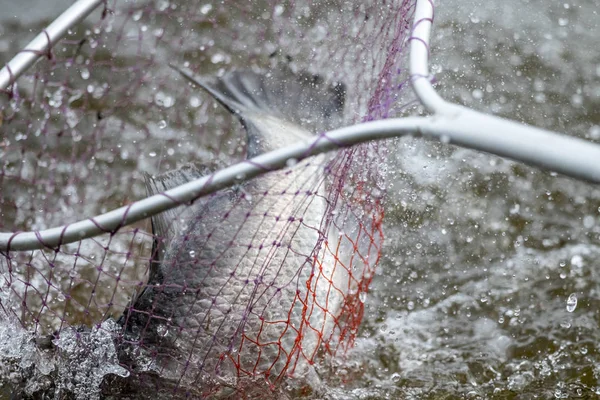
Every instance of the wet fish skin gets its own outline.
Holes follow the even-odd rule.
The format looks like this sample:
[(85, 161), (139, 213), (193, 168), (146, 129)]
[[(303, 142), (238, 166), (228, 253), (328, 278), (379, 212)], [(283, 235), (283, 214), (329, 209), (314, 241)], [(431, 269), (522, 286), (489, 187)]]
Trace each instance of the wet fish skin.
[[(320, 155), (283, 171), (271, 173), (196, 201), (193, 205), (179, 208), (151, 218), (155, 238), (148, 285), (120, 320), (131, 340), (151, 354), (159, 353), (152, 367), (167, 378), (182, 379), (188, 384), (227, 382), (235, 386), (239, 374), (270, 379), (290, 373), (304, 373), (323, 340), (330, 335), (349, 283), (343, 268), (334, 268), (334, 260), (314, 260), (325, 239), (335, 243), (336, 237), (324, 237), (325, 216), (328, 211), (327, 186), (322, 169), (329, 156)], [(315, 133), (336, 127), (341, 123), (345, 92), (343, 85), (329, 85), (320, 77), (308, 74), (294, 74), (288, 67), (262, 73), (246, 70), (231, 72), (220, 78), (197, 79), (188, 71), (177, 69), (184, 77), (204, 89), (240, 119), (248, 132), (248, 158), (299, 140), (311, 140)], [(148, 195), (156, 194), (210, 173), (207, 167), (187, 166), (146, 180)]]

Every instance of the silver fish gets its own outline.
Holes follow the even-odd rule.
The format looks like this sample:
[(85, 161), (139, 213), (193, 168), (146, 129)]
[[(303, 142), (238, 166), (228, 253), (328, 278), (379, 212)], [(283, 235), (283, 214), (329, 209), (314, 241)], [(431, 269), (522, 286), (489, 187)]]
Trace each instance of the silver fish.
[[(151, 369), (186, 386), (210, 386), (216, 383), (235, 388), (245, 378), (277, 383), (286, 375), (302, 376), (307, 373), (322, 344), (335, 336), (337, 319), (342, 309), (344, 297), (351, 285), (348, 274), (333, 253), (322, 251), (325, 245), (335, 249), (339, 234), (326, 235), (327, 225), (325, 216), (331, 209), (328, 199), (328, 183), (324, 169), (331, 155), (320, 155), (281, 171), (268, 174), (152, 218), (152, 226), (155, 239), (148, 284), (120, 320), (134, 348), (141, 348), (151, 360)], [(314, 134), (339, 126), (342, 119), (345, 91), (342, 84), (328, 85), (321, 77), (304, 73), (293, 73), (288, 66), (261, 73), (248, 70), (230, 72), (219, 78), (195, 78), (189, 71), (178, 70), (185, 78), (206, 91), (240, 119), (247, 131), (247, 158), (299, 141), (312, 140)], [(146, 180), (148, 195), (156, 194), (211, 173), (210, 168), (187, 166)]]

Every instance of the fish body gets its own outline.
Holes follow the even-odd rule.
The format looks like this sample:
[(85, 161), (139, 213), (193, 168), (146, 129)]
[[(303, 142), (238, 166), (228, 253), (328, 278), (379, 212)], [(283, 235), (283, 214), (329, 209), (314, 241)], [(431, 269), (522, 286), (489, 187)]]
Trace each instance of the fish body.
[[(148, 284), (120, 320), (132, 341), (152, 358), (152, 369), (162, 375), (189, 385), (220, 382), (235, 387), (241, 377), (258, 378), (274, 383), (289, 374), (304, 375), (315, 358), (322, 343), (333, 335), (344, 297), (350, 286), (347, 273), (332, 256), (321, 257), (324, 244), (335, 247), (337, 234), (329, 234), (325, 216), (332, 209), (328, 199), (328, 184), (324, 168), (330, 156), (320, 155), (290, 166), (287, 170), (270, 173), (151, 218), (155, 240)], [(185, 71), (179, 71), (189, 80), (203, 88), (241, 120), (247, 131), (248, 158), (295, 142), (313, 140), (314, 134), (340, 125), (344, 99), (343, 85), (327, 85), (319, 76), (292, 73), (288, 67), (264, 73), (249, 71), (233, 71), (220, 78), (197, 79)], [(146, 180), (148, 194), (153, 195), (209, 174), (211, 170), (201, 167), (188, 166)]]

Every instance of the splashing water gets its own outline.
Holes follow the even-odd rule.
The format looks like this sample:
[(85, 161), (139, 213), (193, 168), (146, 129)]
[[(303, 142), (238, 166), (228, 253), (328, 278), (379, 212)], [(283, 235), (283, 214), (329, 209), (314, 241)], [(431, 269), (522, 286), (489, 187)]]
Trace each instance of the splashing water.
[[(26, 330), (19, 327), (19, 322), (9, 316), (0, 327), (0, 355), (2, 365), (0, 378), (4, 384), (12, 384), (14, 393), (32, 397), (40, 393), (52, 393), (56, 399), (74, 392), (80, 398), (99, 399), (101, 395), (101, 385), (107, 374), (125, 377), (129, 375), (128, 371), (120, 366), (114, 341), (115, 335), (120, 329), (113, 320), (108, 320), (88, 330), (72, 328), (65, 328), (60, 333), (60, 337), (36, 337)], [(11, 302), (4, 295), (1, 302), (5, 305)]]
[[(301, 396), (326, 389), (321, 379), (301, 380), (308, 367), (314, 376), (332, 373), (356, 338), (365, 303), (365, 294), (380, 256), (386, 168), (362, 168), (381, 164), (387, 148), (375, 143), (292, 164), (288, 171), (274, 172), (260, 192), (241, 185), (220, 195), (233, 197), (231, 202), (197, 203), (170, 215), (169, 226), (181, 233), (212, 220), (229, 221), (223, 224), (208, 223), (230, 236), (226, 240), (204, 230), (202, 241), (183, 235), (181, 242), (186, 257), (156, 274), (156, 256), (169, 236), (154, 225), (139, 224), (56, 249), (28, 252), (8, 252), (0, 261), (4, 279), (4, 317), (30, 338), (46, 338), (49, 356), (58, 357), (51, 372), (34, 368), (24, 382), (47, 379), (48, 385), (28, 389), (31, 395), (70, 393), (76, 397), (127, 394), (131, 396), (232, 396), (286, 392)], [(136, 4), (116, 0), (75, 29), (40, 63), (3, 96), (1, 129), (9, 133), (0, 146), (1, 185), (16, 188), (0, 194), (3, 216), (0, 226), (4, 231), (43, 229), (101, 213), (145, 196), (143, 172), (154, 177), (192, 162), (212, 170), (235, 162), (264, 144), (247, 141), (241, 126), (206, 94), (184, 83), (168, 66), (174, 61), (205, 76), (222, 76), (229, 70), (275, 71), (284, 65), (310, 84), (341, 82), (345, 86), (343, 115), (337, 125), (391, 116), (402, 103), (401, 90), (406, 84), (404, 57), (413, 5), (410, 1), (332, 5), (303, 2), (208, 3), (159, 1)], [(211, 309), (210, 298), (219, 312), (245, 306), (239, 325), (221, 324), (216, 313), (201, 321), (192, 319), (197, 309), (175, 304), (175, 298), (194, 300), (187, 304)], [(200, 284), (185, 274), (177, 274), (188, 264), (229, 277), (232, 285)], [(282, 220), (264, 233), (248, 222), (257, 218)], [(254, 295), (243, 301), (227, 293), (252, 287)], [(206, 333), (232, 345), (210, 350)], [(244, 268), (237, 268), (232, 253), (245, 246)], [(296, 121), (302, 126), (314, 125), (315, 114), (308, 113)], [(90, 355), (96, 345), (107, 362), (104, 367)], [(279, 263), (298, 272), (278, 275), (273, 268)], [(197, 339), (197, 344), (173, 340), (183, 333)], [(190, 210), (207, 203), (209, 211), (196, 215)], [(311, 246), (304, 245), (300, 237), (311, 237)]]
[[(600, 254), (600, 191), (595, 187), (490, 156), (446, 146), (407, 139), (367, 146), (338, 154), (338, 163), (320, 173), (340, 188), (328, 225), (366, 248), (359, 253), (380, 259), (368, 294), (361, 290), (351, 308), (364, 317), (351, 349), (340, 351), (326, 363), (314, 363), (327, 391), (295, 384), (292, 378), (281, 383), (287, 396), (326, 398), (543, 398), (596, 397), (600, 392), (597, 286)], [(159, 1), (133, 5), (111, 0), (104, 20), (99, 13), (77, 28), (19, 83), (15, 96), (1, 98), (0, 177), (0, 204), (2, 231), (38, 229), (70, 222), (108, 210), (144, 196), (143, 171), (155, 176), (191, 161), (224, 166), (243, 158), (246, 146), (243, 128), (207, 96), (175, 78), (167, 63), (177, 61), (203, 75), (221, 75), (237, 67), (269, 68), (291, 55), (293, 68), (323, 75), (327, 82), (344, 82), (348, 88), (344, 123), (402, 115), (406, 102), (403, 52), (413, 2), (263, 2), (251, 4)], [(439, 91), (445, 98), (484, 111), (598, 141), (598, 119), (591, 110), (598, 101), (597, 34), (597, 15), (593, 1), (549, 2), (543, 0), (491, 2), (443, 0), (437, 6), (431, 55)], [(4, 281), (2, 307), (13, 328), (2, 333), (19, 338), (2, 346), (13, 372), (32, 366), (32, 341), (55, 331), (76, 332), (79, 325), (93, 326), (111, 315), (116, 319), (127, 306), (130, 296), (143, 290), (154, 241), (149, 224), (138, 224), (118, 232), (53, 250), (10, 254), (0, 260)], [(0, 59), (18, 51), (47, 21), (2, 24)], [(104, 394), (115, 381), (123, 393), (139, 385), (131, 371), (128, 378), (105, 376)], [(384, 207), (386, 243), (368, 251), (368, 234), (378, 236)], [(162, 380), (150, 395), (170, 398), (178, 383)], [(149, 382), (158, 374), (151, 356), (138, 360)], [(259, 394), (244, 386), (247, 395), (269, 395), (269, 385), (259, 385)], [(572, 293), (578, 297), (573, 313), (565, 308)], [(219, 394), (235, 396), (236, 388), (227, 387)], [(27, 393), (51, 390), (32, 385)], [(12, 374), (2, 382), (23, 382)], [(46, 368), (36, 376), (48, 376)]]

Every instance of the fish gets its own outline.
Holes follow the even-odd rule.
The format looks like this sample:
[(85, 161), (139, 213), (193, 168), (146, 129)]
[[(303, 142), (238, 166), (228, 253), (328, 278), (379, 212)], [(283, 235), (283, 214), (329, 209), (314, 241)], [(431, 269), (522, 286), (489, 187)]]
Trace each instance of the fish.
[[(205, 396), (227, 397), (227, 390), (238, 390), (245, 382), (262, 381), (272, 388), (289, 376), (300, 377), (314, 376), (313, 363), (322, 350), (322, 345), (334, 335), (346, 293), (351, 290), (348, 273), (333, 256), (322, 256), (323, 245), (335, 246), (339, 234), (328, 228), (327, 217), (334, 207), (328, 196), (332, 184), (327, 180), (326, 165), (336, 154), (315, 156), (297, 163), (292, 160), (287, 169), (269, 173), (150, 218), (154, 240), (147, 285), (134, 299), (118, 321), (125, 333), (120, 359), (127, 360), (130, 371), (151, 371), (184, 387), (196, 387)], [(294, 71), (287, 65), (264, 70), (241, 69), (228, 72), (219, 77), (197, 77), (188, 69), (174, 68), (187, 81), (206, 92), (240, 121), (246, 130), (247, 159), (298, 142), (313, 141), (316, 134), (341, 126), (343, 119), (346, 88), (342, 83), (329, 83), (320, 75)], [(155, 176), (146, 175), (145, 182), (148, 195), (154, 195), (215, 172), (215, 166), (193, 164)]]

